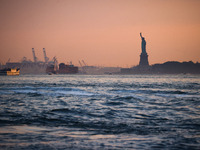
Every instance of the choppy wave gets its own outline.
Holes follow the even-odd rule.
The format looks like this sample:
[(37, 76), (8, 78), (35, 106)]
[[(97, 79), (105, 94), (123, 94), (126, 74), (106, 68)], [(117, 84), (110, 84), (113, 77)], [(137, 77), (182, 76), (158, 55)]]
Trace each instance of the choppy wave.
[(16, 78), (4, 77), (0, 83), (0, 138), (2, 142), (0, 142), (0, 149), (71, 149), (198, 149), (200, 145), (199, 129), (200, 123), (200, 77), (196, 76), (174, 76), (176, 77), (166, 76), (157, 77), (151, 76), (20, 76)]

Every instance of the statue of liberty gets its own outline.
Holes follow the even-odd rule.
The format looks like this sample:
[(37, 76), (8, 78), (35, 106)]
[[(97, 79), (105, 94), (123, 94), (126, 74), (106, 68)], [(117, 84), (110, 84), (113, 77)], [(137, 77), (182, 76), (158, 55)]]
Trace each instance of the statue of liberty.
[(144, 37), (142, 37), (142, 33), (140, 33), (140, 34), (142, 41), (141, 46), (143, 55), (144, 54), (146, 54), (146, 42)]
[(142, 35), (142, 33), (140, 33), (140, 36), (142, 40), (141, 45), (142, 53), (141, 51), (139, 66), (142, 67), (148, 67), (149, 65), (148, 59), (148, 55), (146, 51), (146, 43), (145, 39)]

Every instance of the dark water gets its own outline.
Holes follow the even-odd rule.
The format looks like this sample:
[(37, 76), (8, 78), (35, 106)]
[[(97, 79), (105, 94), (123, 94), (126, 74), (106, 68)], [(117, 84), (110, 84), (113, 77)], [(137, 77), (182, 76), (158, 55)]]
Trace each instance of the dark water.
[(144, 76), (95, 76), (73, 75), (57, 75), (53, 76), (43, 75), (42, 76), (36, 75), (37, 76), (0, 77), (0, 149), (76, 149), (200, 149), (200, 76), (185, 75), (167, 76)]

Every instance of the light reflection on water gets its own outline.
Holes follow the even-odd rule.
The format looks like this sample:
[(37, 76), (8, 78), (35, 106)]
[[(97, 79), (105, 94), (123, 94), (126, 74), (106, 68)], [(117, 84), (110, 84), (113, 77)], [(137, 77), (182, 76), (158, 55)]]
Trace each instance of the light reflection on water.
[(200, 119), (200, 76), (184, 75), (165, 75), (161, 76), (145, 75), (119, 76), (120, 75), (111, 76), (103, 75), (99, 76), (79, 75), (57, 75), (53, 76), (41, 75), (36, 76), (26, 75), (27, 76), (9, 77), (1, 77), (0, 82), (0, 149), (198, 149), (200, 145), (199, 131)]

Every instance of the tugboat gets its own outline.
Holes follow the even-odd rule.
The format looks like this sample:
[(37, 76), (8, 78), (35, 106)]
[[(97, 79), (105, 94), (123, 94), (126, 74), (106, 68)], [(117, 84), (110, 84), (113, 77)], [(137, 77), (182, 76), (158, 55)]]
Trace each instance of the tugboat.
[(5, 75), (11, 76), (15, 76), (20, 74), (20, 69), (19, 68), (15, 69), (17, 68), (4, 68), (6, 69), (1, 69), (0, 71), (0, 75), (2, 75), (7, 76)]

